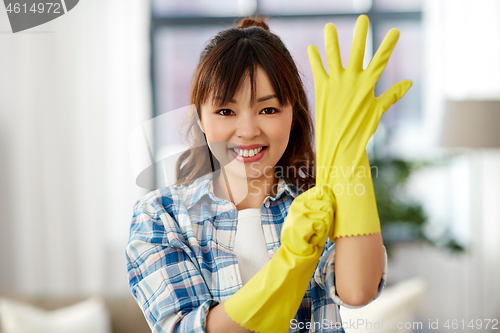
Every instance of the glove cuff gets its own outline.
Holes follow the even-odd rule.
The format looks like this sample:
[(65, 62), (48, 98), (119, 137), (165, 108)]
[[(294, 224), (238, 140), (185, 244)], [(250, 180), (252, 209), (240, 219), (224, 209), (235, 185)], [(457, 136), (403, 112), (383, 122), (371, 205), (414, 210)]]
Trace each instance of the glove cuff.
[(326, 183), (331, 189), (335, 197), (336, 203), (335, 220), (333, 234), (333, 240), (339, 237), (367, 235), (381, 232), (380, 222), (373, 185), (372, 176), (368, 158), (364, 150), (360, 155), (351, 155), (355, 159), (350, 159), (345, 155), (342, 163), (335, 164), (328, 178), (322, 178), (319, 180)]

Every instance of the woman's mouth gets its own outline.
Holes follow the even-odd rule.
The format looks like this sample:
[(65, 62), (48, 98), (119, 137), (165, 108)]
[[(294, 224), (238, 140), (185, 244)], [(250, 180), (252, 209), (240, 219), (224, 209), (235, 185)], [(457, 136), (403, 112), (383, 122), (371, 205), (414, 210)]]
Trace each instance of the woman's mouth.
[(229, 148), (230, 153), (237, 161), (247, 163), (254, 162), (260, 160), (263, 156), (267, 150), (268, 146), (264, 146), (257, 148), (248, 150), (244, 150), (234, 147), (236, 148)]

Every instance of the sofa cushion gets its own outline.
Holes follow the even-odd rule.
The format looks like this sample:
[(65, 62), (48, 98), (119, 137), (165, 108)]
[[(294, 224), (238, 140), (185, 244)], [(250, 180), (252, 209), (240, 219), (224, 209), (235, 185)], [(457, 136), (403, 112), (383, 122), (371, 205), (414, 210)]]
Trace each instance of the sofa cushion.
[(111, 322), (108, 310), (104, 301), (101, 297), (95, 296), (81, 302), (65, 307), (50, 311), (7, 298), (0, 298), (0, 308), (1, 324), (3, 333), (65, 333), (69, 332), (76, 333), (111, 333)]
[[(147, 323), (141, 310), (133, 297), (129, 293), (122, 296), (103, 296), (107, 308), (111, 316), (112, 333), (150, 333), (151, 331)], [(64, 297), (58, 296), (30, 296), (11, 293), (0, 289), (0, 298), (3, 297), (32, 305), (47, 310), (53, 310), (68, 306), (82, 301), (88, 298), (88, 296), (68, 296)], [(1, 326), (2, 319), (0, 315), (0, 333), (2, 333)]]

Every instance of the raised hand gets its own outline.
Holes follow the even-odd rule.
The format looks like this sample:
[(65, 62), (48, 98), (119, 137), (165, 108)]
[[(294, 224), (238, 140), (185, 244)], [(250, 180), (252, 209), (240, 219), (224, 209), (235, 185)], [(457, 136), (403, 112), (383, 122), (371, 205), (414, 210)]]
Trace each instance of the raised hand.
[(333, 24), (326, 24), (324, 34), (328, 68), (328, 74), (323, 67), (318, 49), (313, 45), (308, 46), (308, 54), (314, 77), (316, 100), (316, 177), (317, 185), (329, 184), (333, 189), (337, 199), (335, 237), (368, 234), (380, 232), (380, 226), (368, 161), (366, 154), (366, 145), (377, 128), (382, 115), (386, 111), (405, 94), (412, 84), (408, 79), (395, 84), (380, 96), (375, 98), (375, 86), (386, 65), (399, 37), (399, 32), (396, 28), (389, 31), (366, 70), (363, 70), (363, 61), (369, 21), (367, 16), (361, 15), (357, 21), (348, 67), (344, 69), (341, 62), (336, 29)]

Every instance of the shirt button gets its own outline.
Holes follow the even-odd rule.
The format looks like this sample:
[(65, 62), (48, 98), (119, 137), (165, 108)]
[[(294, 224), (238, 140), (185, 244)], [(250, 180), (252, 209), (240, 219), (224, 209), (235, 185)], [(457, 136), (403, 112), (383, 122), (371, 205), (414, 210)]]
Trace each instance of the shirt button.
[(277, 252), (279, 248), (276, 246), (273, 248), (273, 252), (276, 253)]
[(265, 202), (264, 206), (267, 208), (269, 208), (270, 205), (269, 202)]

